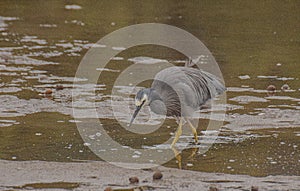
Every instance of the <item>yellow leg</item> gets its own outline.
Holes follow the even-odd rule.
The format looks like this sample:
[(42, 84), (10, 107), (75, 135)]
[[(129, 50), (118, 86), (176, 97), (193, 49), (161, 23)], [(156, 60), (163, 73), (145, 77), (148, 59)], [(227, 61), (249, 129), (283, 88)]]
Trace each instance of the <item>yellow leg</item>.
[(193, 126), (191, 122), (187, 119), (187, 121), (192, 130), (194, 137), (196, 145), (198, 142), (198, 137), (196, 128)]
[(179, 125), (177, 130), (175, 134), (175, 137), (171, 145), (171, 147), (174, 147), (175, 143), (177, 142), (182, 133), (183, 118), (181, 116), (180, 118)]

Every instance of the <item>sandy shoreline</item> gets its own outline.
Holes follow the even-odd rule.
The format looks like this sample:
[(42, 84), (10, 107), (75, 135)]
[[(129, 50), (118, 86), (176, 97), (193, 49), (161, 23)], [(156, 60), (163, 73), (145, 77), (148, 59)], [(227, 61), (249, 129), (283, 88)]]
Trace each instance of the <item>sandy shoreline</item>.
[[(29, 161), (12, 161), (0, 160), (0, 172), (1, 170), (0, 187), (1, 190), (24, 190), (33, 187), (27, 184), (50, 183), (54, 183), (42, 186), (40, 184), (32, 190), (49, 190), (49, 187), (52, 187), (51, 191), (56, 190), (66, 190), (67, 184), (58, 185), (57, 182), (66, 183), (74, 183), (72, 189), (77, 191), (90, 190), (103, 190), (109, 186), (115, 189), (126, 188), (126, 189), (143, 186), (157, 190), (208, 190), (211, 186), (219, 188), (219, 190), (250, 190), (251, 186), (256, 186), (261, 190), (300, 190), (300, 176), (279, 176), (257, 177), (253, 177), (245, 175), (235, 175), (215, 173), (208, 173), (159, 167), (158, 168), (163, 174), (162, 180), (153, 182), (152, 178), (153, 170), (137, 170), (120, 168), (104, 162), (99, 161), (91, 162), (66, 163), (60, 162)], [(128, 179), (133, 176), (139, 177), (140, 183), (136, 185), (130, 185)]]

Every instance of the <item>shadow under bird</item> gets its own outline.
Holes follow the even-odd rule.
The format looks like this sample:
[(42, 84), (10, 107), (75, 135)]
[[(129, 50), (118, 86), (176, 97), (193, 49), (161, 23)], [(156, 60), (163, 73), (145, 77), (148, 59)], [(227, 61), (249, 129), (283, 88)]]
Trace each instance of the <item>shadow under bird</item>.
[(224, 92), (225, 91), (225, 87), (216, 76), (202, 70), (188, 67), (177, 67), (173, 66), (165, 69), (157, 73), (151, 86), (151, 88), (146, 88), (141, 90), (136, 94), (135, 101), (136, 108), (129, 125), (130, 127), (141, 108), (145, 105), (149, 105), (151, 110), (152, 111), (157, 114), (176, 117), (179, 118), (179, 125), (175, 135), (175, 137), (171, 145), (173, 147), (182, 133), (183, 119), (187, 122), (191, 128), (195, 139), (195, 143), (199, 142), (196, 129), (190, 121), (189, 118), (193, 116), (194, 112), (200, 109), (207, 101)]

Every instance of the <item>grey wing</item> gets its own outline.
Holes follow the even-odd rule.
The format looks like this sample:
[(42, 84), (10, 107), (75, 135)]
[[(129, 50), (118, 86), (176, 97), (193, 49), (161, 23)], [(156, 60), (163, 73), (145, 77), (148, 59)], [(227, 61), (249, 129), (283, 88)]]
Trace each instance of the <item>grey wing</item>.
[(187, 85), (191, 88), (194, 95), (194, 99), (195, 99), (190, 105), (194, 107), (199, 107), (209, 100), (224, 92), (225, 91), (225, 87), (220, 81), (217, 77), (210, 73), (200, 70), (192, 68), (182, 68), (186, 76), (187, 80)]
[(190, 81), (192, 85), (195, 89), (195, 93), (196, 93), (199, 100), (203, 100), (199, 102), (205, 103), (203, 102), (205, 102), (209, 99), (213, 98), (218, 95), (224, 92), (225, 91), (225, 87), (216, 76), (210, 73), (192, 68), (184, 68), (185, 73), (187, 77)]
[(165, 99), (166, 105), (170, 103), (167, 102), (172, 102), (171, 105), (175, 105), (174, 100), (176, 96), (174, 95), (174, 91), (165, 91), (169, 88), (166, 88), (167, 85), (161, 85), (165, 83), (173, 89), (174, 89), (180, 100), (183, 100), (185, 105), (187, 105), (195, 109), (200, 107), (201, 105), (205, 104), (205, 102), (214, 97), (218, 94), (220, 94), (225, 91), (224, 85), (220, 82), (216, 76), (207, 72), (198, 69), (183, 67), (171, 67), (166, 69), (165, 69), (158, 73), (155, 77), (152, 87), (159, 91), (159, 92)]

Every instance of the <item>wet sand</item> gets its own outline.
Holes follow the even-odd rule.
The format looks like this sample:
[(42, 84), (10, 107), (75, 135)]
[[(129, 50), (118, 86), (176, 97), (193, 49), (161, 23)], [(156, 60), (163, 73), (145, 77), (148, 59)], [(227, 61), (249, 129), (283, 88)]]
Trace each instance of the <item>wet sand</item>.
[[(132, 190), (137, 187), (143, 190), (209, 190), (215, 188), (222, 190), (251, 190), (251, 186), (255, 186), (262, 190), (300, 190), (300, 176), (279, 176), (253, 177), (246, 175), (236, 175), (216, 173), (207, 173), (161, 167), (154, 169), (136, 170), (117, 167), (105, 162), (98, 161), (90, 162), (74, 162), (70, 163), (38, 161), (14, 161), (0, 160), (0, 169), (1, 173), (0, 184), (0, 190), (50, 190), (63, 190), (70, 189), (78, 191), (92, 190), (103, 190), (108, 187), (110, 187), (115, 190)], [(160, 170), (164, 177), (160, 180), (153, 181), (152, 176), (155, 170)], [(129, 177), (137, 176), (139, 179), (139, 184), (133, 185), (129, 183)]]

